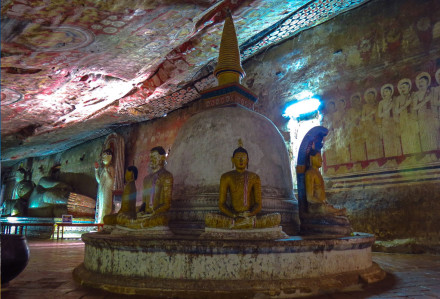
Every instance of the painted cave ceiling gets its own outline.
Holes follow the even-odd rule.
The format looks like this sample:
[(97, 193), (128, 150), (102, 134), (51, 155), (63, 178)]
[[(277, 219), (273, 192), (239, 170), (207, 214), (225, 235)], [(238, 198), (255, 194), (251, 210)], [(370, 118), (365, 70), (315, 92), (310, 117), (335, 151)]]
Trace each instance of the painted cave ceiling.
[(88, 140), (108, 134), (115, 127), (153, 119), (162, 116), (200, 97), (199, 92), (217, 84), (212, 74), (217, 59), (223, 23), (227, 7), (232, 11), (243, 61), (307, 28), (314, 26), (363, 3), (368, 0), (316, 0), (312, 1), (216, 0), (145, 0), (141, 1), (125, 0), (59, 0), (14, 0), (1, 2), (1, 161), (8, 164), (26, 157), (45, 155), (62, 151)]

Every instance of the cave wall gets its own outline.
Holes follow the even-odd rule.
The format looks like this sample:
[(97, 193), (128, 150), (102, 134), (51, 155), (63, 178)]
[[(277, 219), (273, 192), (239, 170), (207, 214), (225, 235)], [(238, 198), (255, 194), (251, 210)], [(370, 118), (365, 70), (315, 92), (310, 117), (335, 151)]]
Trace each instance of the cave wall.
[[(414, 0), (373, 0), (320, 25), (305, 31), (290, 39), (257, 55), (243, 63), (247, 76), (242, 83), (257, 94), (259, 99), (254, 109), (271, 119), (289, 142), (301, 142), (288, 134), (288, 120), (282, 116), (282, 111), (297, 93), (308, 89), (322, 99), (322, 124), (330, 130), (325, 142), (323, 171), (327, 187), (329, 202), (346, 207), (355, 230), (374, 233), (383, 241), (406, 240), (399, 243), (417, 244), (422, 251), (428, 248), (439, 251), (438, 217), (440, 209), (439, 193), (440, 153), (438, 108), (440, 55), (440, 2), (433, 0), (418, 1)], [(158, 145), (172, 151), (173, 142), (180, 128), (189, 117), (202, 109), (200, 102), (194, 102), (186, 107), (170, 113), (165, 117), (144, 123), (123, 127), (116, 130), (124, 139), (126, 146), (125, 166), (134, 165), (139, 169), (137, 188), (141, 191), (143, 178), (148, 174), (149, 150)], [(94, 178), (93, 163), (98, 160), (106, 136), (73, 148), (61, 154), (26, 160), (32, 169), (34, 183), (55, 164), (60, 164), (59, 179), (71, 184), (78, 193), (95, 197), (97, 185)], [(406, 109), (406, 119), (400, 116), (403, 112), (385, 115), (379, 107), (393, 106), (404, 98), (399, 92), (399, 85), (406, 77), (410, 83), (409, 101), (430, 99), (431, 107), (424, 105), (420, 117), (411, 104)], [(421, 75), (430, 78), (426, 93), (419, 92)], [(383, 90), (387, 85), (392, 90), (390, 104), (383, 100)], [(410, 144), (420, 144), (411, 150), (407, 149)]]
[[(256, 56), (245, 64), (246, 75), (245, 84), (259, 95), (258, 111), (272, 119), (282, 130), (287, 131), (287, 126), (280, 113), (295, 94), (307, 89), (322, 99), (322, 124), (330, 130), (325, 140), (323, 173), (326, 180), (329, 201), (340, 206), (347, 207), (354, 230), (374, 233), (384, 246), (398, 247), (403, 244), (417, 244), (417, 250), (438, 251), (439, 243), (438, 219), (440, 214), (440, 133), (439, 129), (440, 81), (440, 1), (380, 1), (369, 2), (361, 7), (338, 16), (330, 21), (301, 33), (294, 38)], [(291, 142), (301, 142), (293, 136)], [(404, 87), (405, 83), (409, 88), (407, 93)], [(391, 92), (386, 94), (387, 87)]]

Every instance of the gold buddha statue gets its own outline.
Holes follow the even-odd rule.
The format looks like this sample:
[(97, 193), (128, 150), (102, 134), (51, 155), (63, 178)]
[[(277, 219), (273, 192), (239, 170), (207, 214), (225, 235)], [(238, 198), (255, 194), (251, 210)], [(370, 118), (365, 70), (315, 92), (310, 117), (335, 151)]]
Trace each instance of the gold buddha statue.
[(109, 225), (113, 225), (125, 222), (132, 219), (136, 219), (136, 199), (137, 193), (135, 181), (138, 175), (138, 169), (134, 166), (129, 166), (125, 173), (125, 184), (122, 196), (121, 207), (118, 213), (104, 216), (104, 224)]
[(309, 168), (305, 171), (305, 179), (306, 195), (308, 207), (308, 212), (312, 214), (329, 214), (345, 216), (346, 214), (346, 209), (339, 209), (335, 208), (330, 204), (326, 200), (325, 190), (324, 185), (324, 181), (319, 169), (322, 165), (322, 157), (320, 152), (312, 149), (309, 156), (310, 164)]
[(171, 202), (173, 182), (173, 175), (164, 168), (165, 164), (166, 152), (162, 147), (158, 146), (150, 150), (150, 166), (153, 172), (144, 178), (143, 185), (143, 189), (142, 198), (143, 202), (139, 209), (135, 219), (123, 216), (118, 217), (116, 224), (125, 227), (132, 229), (138, 229), (155, 227), (168, 225), (168, 217), (167, 213), (171, 206)]
[[(219, 203), (219, 208), (222, 214), (217, 214), (211, 213), (205, 216), (205, 227), (227, 229), (245, 229), (274, 227), (279, 226), (281, 219), (280, 214), (276, 213), (259, 216), (255, 216), (262, 210), (261, 182), (259, 176), (255, 173), (246, 170), (249, 161), (247, 151), (243, 148), (240, 139), (238, 148), (234, 150), (231, 160), (236, 169), (223, 174), (220, 180)], [(228, 204), (228, 194), (230, 197), (230, 204)]]

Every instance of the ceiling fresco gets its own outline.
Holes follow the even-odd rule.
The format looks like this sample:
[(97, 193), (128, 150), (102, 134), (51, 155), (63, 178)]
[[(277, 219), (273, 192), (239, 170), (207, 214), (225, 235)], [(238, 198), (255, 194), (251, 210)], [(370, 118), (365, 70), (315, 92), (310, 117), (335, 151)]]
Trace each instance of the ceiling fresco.
[(160, 1), (146, 0), (141, 1), (123, 0), (98, 1), (78, 0), (67, 1), (33, 0), (1, 1), (1, 162), (13, 161), (32, 156), (38, 156), (59, 152), (88, 140), (107, 134), (115, 127), (153, 119), (164, 115), (200, 97), (200, 91), (213, 86), (216, 82), (212, 75), (218, 54), (223, 22), (228, 8), (232, 11), (243, 61), (265, 49), (293, 36), (302, 30), (317, 25), (347, 10), (359, 6), (368, 0), (265, 1), (215, 0)]

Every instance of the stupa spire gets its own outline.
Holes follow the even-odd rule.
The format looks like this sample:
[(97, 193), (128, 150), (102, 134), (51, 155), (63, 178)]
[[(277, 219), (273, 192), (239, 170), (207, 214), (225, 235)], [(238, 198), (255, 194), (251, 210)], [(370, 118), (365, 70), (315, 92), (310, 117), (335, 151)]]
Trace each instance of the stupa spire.
[(218, 62), (213, 74), (217, 77), (219, 86), (225, 85), (231, 83), (236, 83), (240, 84), (241, 79), (245, 76), (245, 72), (241, 65), (240, 55), (236, 33), (235, 28), (230, 11), (228, 10), (224, 25), (220, 47)]

